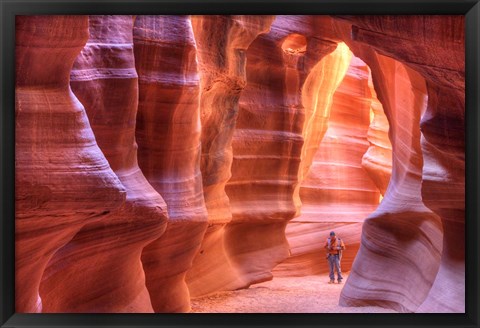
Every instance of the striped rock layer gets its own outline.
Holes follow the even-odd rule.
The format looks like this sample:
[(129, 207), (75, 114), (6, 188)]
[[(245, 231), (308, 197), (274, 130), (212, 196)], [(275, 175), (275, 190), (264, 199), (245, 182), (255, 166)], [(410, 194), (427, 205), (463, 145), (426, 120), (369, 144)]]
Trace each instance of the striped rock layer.
[(452, 16), (18, 16), (16, 20), (16, 152), (15, 194), (16, 312), (189, 312), (191, 298), (225, 290), (244, 288), (277, 275), (299, 276), (327, 271), (322, 247), (329, 231), (334, 229), (347, 245), (342, 268), (350, 273), (341, 295), (340, 304), (351, 306), (378, 305), (404, 312), (463, 312), (465, 308), (465, 248), (462, 242), (465, 229), (464, 17)]
[(45, 312), (154, 312), (145, 283), (145, 276), (140, 258), (144, 247), (161, 236), (166, 229), (166, 203), (147, 181), (137, 164), (137, 146), (135, 140), (135, 122), (138, 105), (138, 82), (133, 53), (133, 40), (132, 36), (133, 20), (132, 16), (89, 16), (89, 39), (74, 63), (71, 73), (71, 83), (72, 90), (85, 107), (87, 114), (98, 144), (116, 175), (126, 189), (126, 200), (122, 207), (112, 212), (101, 221), (85, 225), (68, 244), (58, 251), (50, 262), (43, 278), (41, 289)]

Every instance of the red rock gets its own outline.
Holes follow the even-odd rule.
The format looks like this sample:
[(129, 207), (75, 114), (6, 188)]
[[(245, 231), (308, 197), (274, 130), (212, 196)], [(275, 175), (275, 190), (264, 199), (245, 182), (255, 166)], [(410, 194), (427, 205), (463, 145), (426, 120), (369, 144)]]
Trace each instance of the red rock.
[(362, 158), (362, 166), (375, 184), (383, 197), (385, 194), (391, 178), (392, 168), (392, 146), (388, 136), (389, 128), (389, 123), (381, 103), (378, 99), (373, 84), (371, 74), (369, 74), (368, 85), (371, 95), (371, 113), (370, 111), (371, 121), (367, 138), (370, 144), (369, 148)]
[[(405, 311), (426, 312), (434, 307), (438, 312), (461, 311), (464, 307), (464, 285), (462, 265), (457, 266), (445, 276), (444, 263), (461, 261), (451, 261), (447, 236), (459, 236), (464, 224), (464, 204), (455, 200), (463, 194), (459, 190), (464, 178), (459, 174), (462, 167), (462, 138), (457, 138), (463, 130), (456, 124), (437, 125), (435, 143), (440, 147), (438, 136), (454, 134), (457, 145), (450, 159), (456, 158), (460, 159), (456, 166), (460, 171), (450, 170), (449, 176), (454, 186), (448, 196), (438, 188), (431, 188), (428, 168), (439, 168), (435, 163), (440, 157), (430, 156), (425, 141), (429, 134), (425, 128), (425, 119), (435, 110), (432, 101), (436, 97), (431, 87), (440, 84), (452, 87), (461, 86), (463, 73), (455, 62), (460, 59), (445, 58), (444, 64), (437, 67), (430, 66), (439, 60), (432, 57), (456, 56), (458, 50), (453, 50), (459, 41), (456, 26), (462, 18), (446, 17), (445, 21), (429, 17), (398, 18), (396, 30), (390, 28), (388, 18), (383, 24), (372, 17), (370, 21), (364, 22), (362, 17), (358, 22), (360, 26), (367, 27), (374, 22), (378, 25), (373, 29), (374, 41), (366, 35), (373, 35), (367, 30), (354, 28), (354, 42), (349, 42), (372, 69), (373, 80), (377, 94), (383, 105), (390, 122), (397, 122), (391, 126), (390, 135), (394, 156), (392, 178), (383, 202), (375, 214), (365, 223), (363, 243), (354, 265), (351, 276), (342, 294), (341, 304), (354, 304), (374, 302)], [(365, 276), (365, 270), (370, 270), (373, 277), (379, 273), (376, 265), (369, 266), (373, 258), (387, 268), (395, 267), (395, 272), (382, 272), (396, 282), (392, 294), (385, 293), (385, 289), (374, 287), (369, 279), (356, 277), (356, 270)], [(455, 208), (456, 229), (447, 226), (445, 214), (438, 207), (441, 195)], [(434, 301), (432, 295), (439, 295), (439, 284), (454, 272), (457, 278), (448, 280), (456, 286), (445, 289), (450, 291)], [(409, 38), (402, 29), (398, 29), (403, 23), (411, 26), (424, 25), (415, 38)], [(419, 74), (393, 59), (375, 54), (373, 49), (386, 53), (418, 70)], [(421, 58), (414, 63), (407, 62), (413, 55), (413, 48)], [(415, 142), (411, 143), (405, 133), (410, 130)], [(400, 258), (407, 258), (410, 264), (400, 265)], [(420, 117), (422, 122), (422, 142), (420, 147)], [(402, 279), (396, 272), (401, 272), (410, 279)], [(446, 307), (443, 298), (449, 298), (450, 305)], [(415, 113), (400, 109), (417, 108)], [(406, 114), (415, 115), (407, 123)], [(395, 253), (384, 252), (395, 247)], [(406, 267), (419, 267), (413, 272)], [(426, 29), (434, 33), (426, 37)], [(436, 177), (445, 173), (437, 170)], [(425, 97), (428, 91), (428, 109)], [(438, 268), (440, 256), (443, 264)], [(396, 42), (401, 35), (403, 42)], [(385, 263), (393, 260), (392, 266)], [(463, 98), (452, 96), (452, 100)], [(441, 119), (446, 119), (445, 115), (440, 114)], [(393, 237), (389, 242), (388, 233)], [(455, 90), (452, 95), (459, 95)], [(406, 97), (408, 92), (413, 96)], [(393, 230), (392, 225), (399, 227)], [(446, 33), (450, 28), (452, 33)], [(391, 233), (397, 229), (397, 234)]]
[[(274, 266), (277, 274), (301, 275), (325, 271), (322, 247), (328, 231), (335, 229), (348, 246), (344, 259), (344, 270), (351, 268), (339, 304), (352, 306), (379, 305), (403, 312), (463, 312), (465, 308), (465, 249), (462, 243), (465, 229), (464, 178), (465, 155), (464, 144), (464, 18), (460, 16), (224, 16), (138, 16), (132, 29), (131, 16), (96, 17), (91, 19), (91, 38), (89, 44), (87, 16), (21, 16), (16, 21), (16, 312), (41, 312), (40, 293), (44, 299), (44, 311), (189, 312), (190, 298), (221, 290), (240, 288), (271, 278)], [(341, 85), (347, 67), (342, 42), (371, 69), (360, 62), (354, 63)], [(377, 209), (362, 221), (377, 204), (381, 193), (384, 197)], [(69, 88), (71, 74), (73, 88), (80, 102)], [(170, 220), (166, 224), (165, 202)]]
[(300, 186), (300, 197), (302, 201), (301, 215), (289, 222), (286, 232), (292, 255), (283, 263), (277, 267), (275, 273), (279, 276), (301, 276), (328, 272), (328, 264), (326, 260), (324, 245), (330, 231), (334, 230), (347, 246), (348, 250), (344, 252), (342, 260), (342, 271), (349, 271), (360, 244), (361, 227), (364, 220), (379, 204), (379, 191), (362, 166), (362, 158), (368, 147), (367, 134), (370, 125), (370, 109), (375, 100), (369, 87), (369, 70), (365, 63), (352, 55), (345, 44), (339, 44), (337, 50), (323, 59), (311, 73), (311, 79), (316, 86), (312, 94), (309, 84), (305, 84), (303, 98), (306, 105), (313, 100), (317, 101), (314, 107), (318, 117), (306, 125), (306, 141), (304, 147), (305, 156), (302, 164), (309, 167)]
[(76, 57), (88, 39), (88, 16), (16, 16), (16, 143), (15, 156), (16, 165), (15, 186), (16, 211), (15, 230), (15, 280), (15, 308), (17, 313), (42, 311), (42, 304), (39, 295), (39, 286), (46, 265), (56, 251), (69, 242), (86, 223), (101, 222), (125, 201), (125, 190), (98, 147), (83, 106), (70, 90), (69, 83), (70, 70)]
[(196, 48), (190, 19), (186, 16), (137, 16), (133, 30), (135, 63), (139, 78), (139, 103), (136, 134), (138, 145), (138, 159), (139, 165), (150, 183), (162, 196), (167, 204), (169, 220), (165, 234), (143, 250), (142, 259), (146, 277), (146, 283), (155, 312), (184, 312), (190, 309), (189, 293), (185, 280), (186, 271), (191, 267), (193, 258), (199, 249), (207, 224), (207, 213), (204, 201), (200, 168), (200, 141), (201, 129), (199, 105), (199, 80), (196, 59)]
[(270, 32), (259, 36), (250, 46), (247, 51), (247, 85), (239, 100), (239, 112), (232, 143), (233, 151), (232, 176), (226, 186), (226, 192), (229, 198), (232, 212), (232, 221), (226, 226), (225, 245), (230, 255), (230, 261), (241, 270), (245, 281), (249, 284), (272, 279), (271, 270), (289, 255), (289, 248), (284, 232), (287, 222), (293, 218), (299, 210), (300, 204), (297, 189), (302, 151), (305, 113), (301, 97), (301, 88), (310, 71), (321, 58), (335, 49), (335, 43), (315, 38), (310, 29), (311, 17), (293, 16), (277, 16), (271, 27)]
[(89, 16), (90, 38), (74, 64), (71, 74), (71, 85), (75, 94), (85, 107), (98, 144), (108, 160), (110, 165), (126, 189), (127, 199), (123, 206), (106, 217), (100, 222), (90, 223), (84, 226), (69, 243), (56, 253), (44, 274), (41, 290), (41, 295), (44, 302), (44, 312), (153, 312), (149, 294), (146, 288), (144, 273), (140, 257), (144, 247), (161, 236), (166, 228), (166, 205), (161, 196), (150, 186), (137, 165), (137, 146), (135, 142), (135, 121), (138, 103), (138, 82), (133, 53), (133, 16)]
[(431, 83), (428, 88), (429, 96), (428, 107), (421, 120), (422, 138), (422, 148), (424, 155), (422, 190), (422, 199), (429, 208), (441, 217), (443, 226), (443, 246), (442, 257), (439, 272), (427, 298), (417, 310), (419, 312), (452, 312), (456, 313), (465, 311), (465, 166), (465, 124), (464, 120), (465, 100), (465, 92)]
[(202, 148), (201, 167), (203, 182), (203, 192), (208, 213), (208, 227), (202, 242), (201, 250), (194, 259), (193, 265), (187, 275), (187, 283), (192, 297), (208, 294), (220, 290), (233, 290), (246, 285), (241, 273), (231, 262), (225, 247), (225, 226), (232, 218), (229, 199), (225, 191), (225, 185), (231, 176), (231, 168), (233, 156), (231, 143), (237, 117), (239, 97), (246, 84), (246, 51), (250, 44), (259, 34), (268, 32), (274, 16), (209, 16), (192, 16), (192, 23), (197, 49), (201, 86), (200, 109), (202, 128)]

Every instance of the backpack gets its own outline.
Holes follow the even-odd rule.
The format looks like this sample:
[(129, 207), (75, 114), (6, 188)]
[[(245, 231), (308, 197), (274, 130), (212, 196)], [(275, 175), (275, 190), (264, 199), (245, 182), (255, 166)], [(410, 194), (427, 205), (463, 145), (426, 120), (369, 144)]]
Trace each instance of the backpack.
[[(338, 250), (339, 258), (340, 261), (342, 259), (342, 255), (343, 251), (342, 250)], [(330, 236), (327, 240), (328, 249), (330, 246), (331, 240)], [(337, 237), (337, 241), (341, 246), (341, 239)]]

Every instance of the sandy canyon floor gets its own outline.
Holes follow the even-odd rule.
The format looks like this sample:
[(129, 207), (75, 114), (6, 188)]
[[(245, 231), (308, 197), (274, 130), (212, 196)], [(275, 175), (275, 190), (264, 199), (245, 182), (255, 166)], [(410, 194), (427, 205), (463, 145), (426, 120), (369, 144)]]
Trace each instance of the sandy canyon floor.
[[(338, 305), (340, 294), (344, 285), (328, 284), (328, 275), (315, 275), (303, 277), (277, 277), (270, 281), (253, 285), (248, 289), (220, 292), (192, 300), (192, 312), (197, 313), (396, 313), (396, 311), (375, 306), (363, 307), (343, 307)], [(344, 274), (345, 282), (349, 274)]]

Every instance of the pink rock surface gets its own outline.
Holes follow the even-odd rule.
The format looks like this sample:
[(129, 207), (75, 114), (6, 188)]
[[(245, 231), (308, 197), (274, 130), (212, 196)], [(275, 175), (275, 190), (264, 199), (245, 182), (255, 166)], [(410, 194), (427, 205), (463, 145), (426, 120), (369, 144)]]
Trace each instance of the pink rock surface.
[[(424, 145), (425, 129), (420, 133), (418, 126), (428, 114), (427, 103), (431, 104), (434, 95), (431, 91), (433, 58), (426, 58), (437, 53), (442, 57), (446, 51), (439, 44), (443, 44), (445, 49), (452, 49), (455, 43), (457, 22), (452, 23), (453, 16), (441, 21), (430, 18), (415, 17), (410, 19), (398, 18), (398, 25), (407, 24), (411, 26), (424, 25), (426, 29), (432, 29), (432, 38), (422, 37), (423, 28), (418, 30), (415, 42), (422, 40), (415, 48), (425, 56), (410, 66), (417, 68), (418, 73), (393, 59), (375, 54), (370, 44), (381, 53), (394, 54), (394, 58), (405, 61), (412, 56), (412, 46), (391, 41), (398, 38), (397, 32), (408, 40), (408, 35), (403, 35), (403, 29), (388, 30), (388, 20), (383, 24), (379, 21), (376, 28), (383, 31), (379, 33), (373, 33), (376, 37), (375, 41), (367, 37), (370, 33), (354, 27), (354, 39), (361, 42), (357, 50), (372, 69), (373, 80), (377, 94), (383, 105), (390, 122), (397, 122), (391, 129), (390, 134), (393, 150), (393, 167), (392, 178), (381, 206), (365, 225), (363, 231), (362, 247), (355, 261), (350, 283), (348, 282), (342, 294), (341, 303), (346, 304), (376, 299), (382, 294), (380, 303), (404, 311), (426, 312), (421, 303), (437, 288), (432, 287), (433, 282), (441, 277), (440, 256), (445, 263), (447, 245), (445, 236), (457, 233), (451, 230), (448, 232), (440, 210), (433, 214), (425, 204), (435, 211), (435, 207), (428, 203), (428, 199), (434, 195), (439, 202), (438, 190), (430, 189), (426, 199), (426, 168), (432, 167), (432, 159), (427, 156)], [(375, 290), (367, 280), (362, 283), (354, 274), (357, 269), (364, 276), (369, 263), (374, 259), (384, 264), (387, 257), (395, 260), (397, 272), (408, 273), (409, 279), (401, 284), (395, 283), (403, 297)], [(462, 311), (464, 300), (460, 298), (464, 290), (463, 276), (457, 282), (452, 300), (453, 308)], [(442, 80), (448, 69), (438, 68), (441, 72), (439, 79), (452, 87), (462, 82), (454, 79), (463, 73), (455, 71), (457, 65), (446, 59), (446, 65), (450, 65), (453, 73), (450, 79)], [(409, 258), (410, 267), (414, 266), (411, 262), (418, 266), (417, 274), (411, 274), (406, 267), (398, 264), (398, 258)], [(385, 231), (392, 231), (391, 224), (402, 228), (393, 239), (390, 247), (386, 247), (389, 243)], [(459, 127), (455, 124), (448, 126), (444, 124), (444, 128), (435, 130), (440, 136)], [(405, 108), (417, 108), (409, 124), (405, 121)], [(400, 251), (396, 254), (385, 254), (385, 250), (393, 246)], [(462, 185), (462, 178), (455, 174), (453, 179), (458, 185)], [(406, 133), (409, 129), (413, 143), (409, 142)], [(441, 308), (441, 298), (433, 302)], [(448, 195), (453, 201), (458, 193)], [(443, 33), (443, 41), (439, 42), (439, 33)], [(372, 24), (376, 18), (372, 18), (365, 26)], [(462, 276), (463, 271), (457, 270), (457, 276)], [(450, 27), (454, 33), (444, 33)], [(402, 90), (413, 95), (406, 97)], [(460, 215), (457, 221), (463, 221), (464, 217)], [(423, 216), (411, 212), (424, 212)], [(429, 86), (428, 90), (424, 81), (425, 77)], [(385, 46), (381, 47), (379, 43), (381, 39)], [(462, 207), (461, 203), (456, 202), (455, 206)], [(415, 243), (411, 236), (417, 236)], [(385, 242), (377, 242), (381, 237)], [(376, 271), (374, 264), (370, 270)], [(426, 57), (427, 47), (430, 54)], [(364, 24), (360, 18), (359, 25)], [(454, 50), (449, 56), (455, 55)], [(392, 279), (395, 275), (388, 274)], [(443, 297), (451, 296), (445, 293)], [(443, 308), (448, 311), (453, 309)]]
[[(322, 247), (328, 231), (335, 230), (347, 245), (343, 270), (351, 270), (340, 298), (340, 305), (355, 306), (376, 305), (402, 312), (464, 312), (465, 287), (464, 120), (464, 17), (452, 16), (137, 16), (135, 20), (130, 16), (20, 16), (16, 23), (16, 312), (189, 312), (191, 297), (244, 287), (272, 278), (272, 270), (281, 275), (299, 275), (326, 272)], [(347, 72), (351, 54), (345, 45), (370, 68), (355, 59)], [(363, 221), (379, 202), (378, 208)]]
[(232, 290), (247, 285), (237, 267), (230, 261), (225, 245), (225, 226), (232, 218), (228, 196), (225, 192), (225, 185), (231, 176), (231, 168), (233, 156), (231, 143), (238, 111), (238, 101), (246, 83), (246, 50), (254, 39), (260, 34), (268, 31), (273, 20), (274, 16), (192, 16), (192, 23), (197, 49), (201, 84), (200, 109), (202, 128), (202, 148), (201, 167), (205, 202), (208, 213), (208, 227), (202, 242), (201, 248), (194, 260), (192, 268), (188, 271), (187, 282), (192, 297), (208, 294), (220, 290)]
[[(334, 73), (339, 71), (339, 65), (345, 64), (344, 76), (340, 76), (339, 85), (322, 85), (311, 99), (324, 99), (317, 110), (323, 114), (321, 124), (312, 124), (314, 133), (320, 132), (319, 126), (325, 126), (326, 132), (317, 139), (316, 152), (313, 161), (305, 158), (306, 165), (310, 167), (300, 187), (300, 197), (302, 201), (302, 210), (300, 215), (288, 223), (286, 232), (292, 255), (283, 263), (276, 267), (276, 276), (301, 276), (328, 272), (328, 264), (325, 258), (324, 245), (330, 231), (334, 230), (347, 246), (348, 250), (343, 253), (342, 270), (349, 271), (359, 247), (361, 227), (364, 220), (379, 204), (379, 191), (362, 166), (362, 158), (368, 147), (367, 133), (371, 124), (370, 111), (374, 98), (369, 87), (369, 71), (366, 64), (352, 55), (344, 44), (340, 44), (336, 51), (323, 59), (325, 61), (331, 57), (339, 57), (337, 65), (320, 62), (321, 66), (330, 67)], [(326, 70), (311, 72), (321, 77), (320, 81), (332, 81), (331, 73)], [(314, 142), (305, 143), (313, 148)]]
[(15, 159), (16, 163), (15, 188), (16, 209), (15, 232), (15, 296), (15, 312), (42, 312), (42, 303), (39, 294), (39, 286), (46, 265), (56, 251), (69, 242), (84, 225), (91, 222), (102, 222), (107, 215), (125, 202), (125, 190), (97, 145), (84, 108), (69, 88), (69, 77), (72, 64), (88, 38), (88, 16), (16, 16), (16, 138)]
[(245, 279), (249, 284), (272, 279), (271, 269), (285, 259), (290, 253), (284, 231), (287, 223), (299, 211), (300, 203), (296, 190), (299, 179), (299, 172), (302, 153), (305, 112), (301, 97), (301, 89), (310, 71), (321, 58), (334, 50), (336, 45), (328, 40), (316, 39), (309, 27), (312, 17), (277, 16), (268, 33), (260, 35), (250, 46), (247, 51), (247, 85), (239, 100), (239, 112), (232, 143), (233, 151), (232, 176), (226, 186), (226, 192), (229, 198), (232, 212), (232, 221), (227, 225), (225, 237), (230, 259), (242, 272)]
[(382, 196), (384, 196), (391, 178), (392, 166), (392, 146), (388, 135), (389, 129), (389, 123), (381, 103), (378, 99), (373, 84), (371, 74), (369, 74), (368, 85), (371, 95), (370, 115), (371, 119), (367, 137), (370, 145), (367, 151), (362, 158), (362, 166), (366, 171), (379, 190)]
[(441, 217), (443, 226), (443, 248), (440, 269), (430, 292), (423, 304), (416, 310), (420, 312), (465, 312), (465, 179), (465, 124), (464, 120), (465, 102), (465, 89), (453, 89), (449, 86), (442, 86), (440, 81), (436, 84), (430, 83), (428, 88), (429, 96), (428, 107), (421, 120), (422, 136), (421, 144), (424, 155), (422, 190), (423, 201), (429, 208)]
[(127, 196), (125, 204), (117, 210), (112, 212), (101, 221), (85, 225), (70, 242), (56, 253), (44, 274), (41, 290), (41, 295), (44, 302), (44, 312), (153, 312), (149, 294), (146, 288), (144, 273), (140, 257), (144, 247), (161, 236), (166, 227), (166, 205), (161, 196), (150, 186), (137, 165), (137, 146), (135, 142), (135, 121), (138, 103), (138, 82), (133, 53), (133, 16), (89, 16), (89, 40), (78, 57), (71, 72), (71, 85), (75, 94), (84, 105), (98, 144), (126, 190)]
[(138, 163), (150, 183), (162, 196), (167, 204), (169, 220), (165, 234), (144, 249), (142, 259), (146, 277), (146, 283), (155, 312), (184, 312), (190, 310), (189, 293), (185, 280), (186, 271), (191, 267), (193, 258), (199, 249), (207, 224), (207, 213), (203, 196), (202, 177), (200, 170), (200, 141), (201, 129), (199, 103), (199, 81), (196, 57), (196, 47), (190, 19), (186, 16), (137, 16), (133, 30), (135, 63), (139, 78), (139, 103), (136, 134), (139, 150)]

